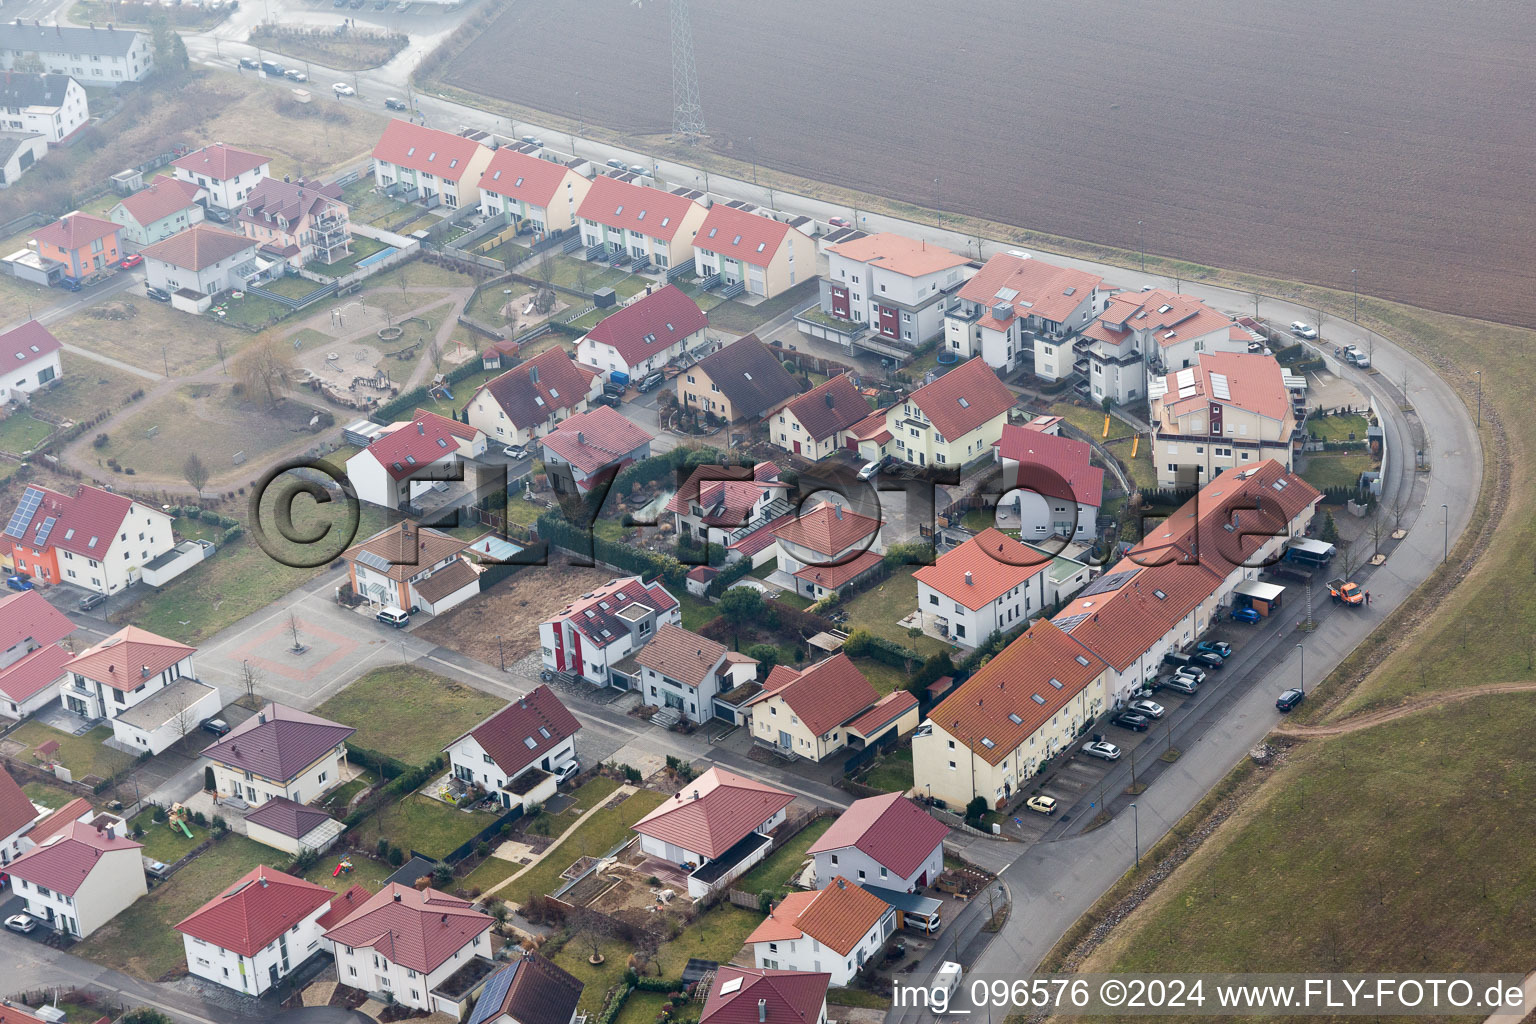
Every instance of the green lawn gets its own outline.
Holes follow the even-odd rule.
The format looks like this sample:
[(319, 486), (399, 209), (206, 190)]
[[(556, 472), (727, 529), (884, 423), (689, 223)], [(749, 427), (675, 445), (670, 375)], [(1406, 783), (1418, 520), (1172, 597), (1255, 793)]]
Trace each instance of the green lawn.
[(26, 412), (17, 411), (0, 421), (0, 449), (18, 455), (31, 451), (52, 433), (53, 429), (51, 424), (35, 418)]
[[(290, 308), (278, 302), (246, 291), (240, 299), (230, 298), (210, 309), (208, 315), (245, 327), (263, 327), (292, 313)], [(223, 316), (218, 315), (222, 309)]]
[[(1068, 402), (1058, 402), (1049, 409), (1050, 415), (1060, 416), (1075, 427), (1090, 436), (1094, 441), (1105, 442), (1105, 415), (1100, 409), (1086, 407)], [(1108, 440), (1130, 436), (1133, 432), (1132, 428), (1125, 422), (1115, 417), (1110, 417)]]
[(898, 749), (881, 757), (877, 763), (859, 780), (865, 785), (887, 792), (905, 792), (914, 786), (914, 773), (911, 747), (903, 746)]
[(36, 805), (50, 809), (57, 809), (70, 801), (73, 797), (71, 793), (61, 787), (42, 782), (29, 782), (22, 785), (23, 793)]
[(579, 1010), (594, 1017), (604, 1006), (607, 994), (621, 979), (625, 971), (630, 948), (618, 940), (607, 940), (602, 943), (604, 962), (598, 966), (589, 963), (590, 946), (580, 937), (574, 937), (549, 957), (554, 963), (580, 980), (584, 986), (579, 1003)]
[(719, 330), (741, 333), (748, 333), (794, 307), (817, 298), (819, 281), (813, 277), (777, 295), (750, 307), (736, 300), (719, 303), (710, 310), (710, 325)]
[(456, 738), (506, 705), (504, 701), (436, 674), (406, 664), (372, 669), (316, 709), (316, 714), (357, 727), (352, 741), (360, 746), (393, 756), (410, 765), (426, 764)]
[[(307, 269), (326, 277), (342, 277), (355, 271), (358, 262), (388, 247), (385, 243), (372, 238), (360, 235), (354, 235), (351, 244), (351, 252), (348, 257), (329, 264), (315, 262), (307, 265)], [(386, 220), (391, 218), (394, 210), (380, 218)], [(397, 210), (403, 208), (404, 204), (395, 204)]]
[[(395, 869), (384, 862), (356, 852), (348, 854), (333, 850), (322, 857), (303, 877), (310, 881), (340, 892), (356, 884), (361, 884), (371, 892), (378, 892)], [(351, 861), (352, 870), (338, 875), (333, 874), (343, 856)]]
[(582, 292), (588, 295), (601, 288), (609, 287), (614, 289), (618, 297), (622, 299), (641, 292), (650, 281), (646, 278), (613, 268), (601, 263), (589, 263), (564, 254), (557, 254), (554, 260), (551, 283)]
[[(355, 222), (375, 226), (398, 217), (408, 204), (385, 196), (375, 190), (373, 177), (367, 176), (343, 188), (342, 198), (350, 206), (350, 219)], [(354, 234), (353, 247), (355, 251), (359, 242), (374, 244), (374, 240)]]
[(1366, 416), (1354, 414), (1339, 414), (1325, 417), (1314, 416), (1307, 421), (1304, 428), (1306, 432), (1312, 436), (1328, 442), (1346, 442), (1350, 440), (1365, 441), (1368, 424)]
[(326, 794), (324, 800), (320, 806), (338, 816), (344, 816), (349, 803), (354, 796), (375, 781), (374, 773), (365, 770), (360, 775)]
[(662, 945), (658, 951), (656, 962), (663, 977), (680, 978), (689, 958), (698, 958), (726, 963), (741, 949), (747, 937), (763, 920), (760, 913), (723, 902), (697, 918), (675, 939)]
[(889, 998), (868, 990), (843, 987), (837, 987), (828, 989), (827, 998), (828, 1006), (843, 1006), (885, 1010), (890, 1008), (892, 1002)]
[(103, 741), (113, 736), (110, 726), (102, 725), (76, 737), (35, 720), (23, 723), (9, 734), (9, 738), (26, 745), (28, 749), (22, 756), (25, 760), (42, 743), (53, 740), (60, 744), (56, 760), (70, 770), (77, 782), (87, 776), (109, 777), (114, 770), (131, 763), (132, 755), (103, 745)]
[(772, 599), (782, 605), (798, 610), (804, 610), (810, 607), (814, 602), (810, 599), (798, 594), (786, 590), (782, 590)]
[[(871, 684), (878, 694), (883, 696), (907, 687), (911, 679), (902, 669), (868, 657), (852, 658), (855, 665)], [(914, 670), (919, 666), (914, 665)]]
[(144, 836), (137, 840), (144, 844), (143, 855), (167, 864), (173, 864), (209, 836), (207, 830), (190, 821), (185, 824), (192, 834), (191, 839), (178, 829), (173, 829), (169, 822), (156, 823), (153, 819), (153, 810), (146, 810), (131, 820), (130, 826), (144, 829)]
[(372, 849), (382, 835), (408, 853), (413, 850), (435, 859), (441, 859), (493, 822), (495, 817), (487, 813), (463, 811), (418, 793), (413, 794), (396, 804), (388, 804), (359, 824), (354, 833), (361, 848)]
[(704, 599), (695, 596), (684, 591), (676, 595), (680, 603), (683, 628), (696, 632), (719, 616), (720, 612), (717, 606)]
[[(535, 866), (499, 893), (504, 899), (521, 904), (534, 895), (542, 895), (554, 891), (563, 883), (559, 876), (581, 856), (599, 856), (624, 839), (632, 836), (631, 826), (667, 798), (654, 790), (639, 790), (616, 807), (600, 809), (575, 833), (556, 846)], [(478, 871), (465, 878), (468, 885), (481, 885), (476, 879)]]
[(630, 993), (624, 1005), (615, 1019), (613, 1024), (654, 1024), (662, 1007), (668, 1000), (667, 993), (636, 990)]
[(1352, 488), (1357, 487), (1360, 473), (1376, 468), (1376, 461), (1368, 453), (1325, 452), (1306, 455), (1306, 468), (1299, 474), (1309, 483), (1320, 490), (1330, 487), (1343, 487)]
[(264, 290), (296, 300), (302, 299), (323, 286), (306, 278), (295, 275), (286, 275), (262, 285)]
[(859, 628), (917, 651), (925, 657), (953, 648), (927, 635), (910, 636), (905, 628), (898, 625), (899, 620), (917, 610), (917, 582), (912, 575), (920, 566), (903, 566), (897, 568), (887, 579), (852, 598), (843, 602), (842, 607), (848, 612), (848, 628)]
[(789, 891), (789, 883), (805, 861), (809, 847), (832, 826), (834, 818), (824, 817), (812, 823), (793, 837), (766, 859), (736, 881), (732, 887), (750, 893), (772, 892), (776, 901)]

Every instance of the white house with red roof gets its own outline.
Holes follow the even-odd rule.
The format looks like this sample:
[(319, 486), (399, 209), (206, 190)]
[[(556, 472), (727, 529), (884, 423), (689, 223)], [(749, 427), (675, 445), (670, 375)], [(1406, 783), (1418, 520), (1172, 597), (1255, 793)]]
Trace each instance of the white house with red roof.
[(204, 719), (215, 716), (224, 705), (217, 689), (196, 680), (192, 659), (195, 649), (130, 625), (66, 661), (59, 692), (66, 709), (87, 719), (109, 719), (118, 745), (136, 752), (158, 754), (195, 729)]
[(610, 407), (601, 406), (569, 417), (541, 439), (541, 454), (552, 486), (557, 493), (586, 494), (605, 471), (615, 471), (632, 462), (650, 457), (652, 435)]
[(591, 187), (591, 181), (562, 163), (539, 158), (504, 146), (493, 154), (479, 182), (481, 211), (486, 217), (507, 214), (520, 233), (525, 229), (533, 233), (536, 242), (548, 234), (576, 227), (577, 211)]
[(714, 203), (704, 219), (694, 240), (696, 271), (701, 278), (718, 273), (725, 285), (745, 282), (747, 294), (772, 297), (816, 275), (816, 254), (813, 240), (804, 232), (761, 211), (750, 211), (723, 203)]
[(780, 470), (773, 462), (763, 461), (752, 467), (697, 466), (665, 507), (672, 514), (677, 532), (694, 540), (723, 546), (761, 524), (789, 513), (791, 508), (787, 499), (790, 487), (780, 480)]
[(647, 584), (638, 577), (617, 578), (577, 599), (552, 618), (540, 624), (541, 660), (547, 669), (576, 676), (600, 686), (616, 685), (611, 668), (647, 643), (662, 623), (681, 624), (680, 603), (658, 582)]
[(538, 436), (551, 430), (568, 415), (584, 412), (601, 392), (601, 383), (596, 372), (575, 362), (562, 346), (546, 350), (480, 386), (469, 399), (465, 409), (468, 422), (501, 445), (528, 445)]
[(1223, 352), (1246, 353), (1251, 336), (1230, 317), (1195, 298), (1164, 289), (1116, 295), (1083, 334), (1088, 341), (1089, 385), (1095, 403), (1107, 397), (1117, 404), (1133, 403), (1147, 395), (1153, 377), (1192, 367), (1202, 353)]
[(864, 748), (894, 731), (898, 735), (912, 731), (918, 724), (918, 702), (911, 694), (902, 689), (882, 698), (845, 653), (840, 652), (801, 671), (778, 664), (770, 673), (761, 692), (746, 705), (750, 718), (750, 733), (755, 741), (786, 757), (820, 761), (844, 747)]
[(931, 884), (943, 871), (943, 842), (951, 830), (902, 793), (889, 793), (857, 800), (839, 815), (836, 821), (807, 851), (814, 861), (816, 878), (830, 881), (840, 875), (853, 881), (899, 892), (912, 892)]
[(688, 783), (672, 797), (640, 819), (632, 828), (639, 834), (641, 851), (656, 860), (688, 869), (688, 894), (697, 899), (725, 886), (764, 858), (772, 844), (770, 833), (785, 820), (787, 806), (794, 800), (792, 794), (715, 766)]
[(209, 198), (207, 189), (192, 182), (157, 174), (146, 187), (119, 202), (108, 211), (108, 218), (122, 227), (121, 236), (126, 248), (134, 251), (169, 237), (203, 221), (205, 212), (204, 204)]
[(1002, 465), (1002, 485), (1005, 492), (1000, 504), (1011, 504), (1019, 517), (1019, 536), (1026, 540), (1043, 540), (1053, 536), (1089, 544), (1097, 537), (1097, 519), (1103, 503), (1103, 468), (1091, 464), (1092, 450), (1089, 444), (1036, 429), (1028, 425), (1005, 425), (994, 447), (995, 460)]
[(871, 349), (877, 353), (886, 348), (904, 355), (943, 331), (943, 310), (956, 289), (971, 275), (969, 259), (937, 245), (891, 233), (878, 233), (825, 246), (829, 270), (821, 282), (820, 309), (830, 317), (866, 327), (883, 346)]
[(50, 703), (57, 692), (56, 685), (65, 677), (65, 666), (71, 657), (60, 642), (74, 631), (75, 625), (55, 608), (36, 589), (0, 597), (0, 716), (21, 719)]
[(238, 209), (259, 181), (270, 174), (270, 158), (221, 143), (216, 143), (190, 152), (172, 162), (175, 178), (207, 191), (207, 202), (214, 207), (230, 211)]
[(175, 547), (171, 517), (157, 508), (91, 485), (80, 485), (71, 496), (41, 486), (28, 485), (0, 535), (0, 544), (9, 544), (15, 568), (42, 584), (69, 583), (93, 592), (111, 595), (140, 580), (142, 566)]
[(1194, 366), (1152, 379), (1149, 392), (1153, 450), (1159, 488), (1199, 487), (1225, 470), (1272, 459), (1290, 469), (1299, 435), (1294, 404), (1284, 370), (1273, 356), (1233, 352), (1200, 353)]
[(694, 300), (675, 285), (668, 285), (638, 299), (599, 322), (576, 346), (577, 360), (607, 378), (616, 373), (626, 374), (637, 384), (645, 374), (660, 369), (670, 361), (699, 346), (705, 339), (707, 317)]
[(715, 696), (755, 681), (759, 662), (716, 641), (675, 625), (664, 623), (657, 630), (655, 636), (631, 658), (632, 664), (621, 664), (617, 669), (631, 674), (646, 706), (669, 709), (677, 715), (700, 725), (716, 716)]
[(445, 746), (453, 777), (496, 797), (506, 810), (531, 804), (541, 804), (555, 794), (558, 785), (557, 772), (565, 765), (576, 760), (575, 736), (582, 726), (548, 686), (540, 685)]
[(894, 457), (919, 466), (937, 465), (958, 468), (991, 454), (992, 446), (999, 440), (1016, 397), (984, 359), (974, 356), (885, 410), (887, 427), (893, 435)]
[(703, 206), (687, 197), (599, 174), (592, 182), (586, 196), (577, 208), (583, 244), (588, 250), (601, 245), (610, 256), (626, 255), (637, 264), (649, 263), (664, 270), (681, 265), (694, 258), (695, 238), (708, 212)]
[(420, 201), (429, 207), (440, 205), (452, 208), (480, 205), (479, 184), (493, 156), (493, 151), (475, 140), (404, 120), (392, 119), (372, 152), (375, 184), (382, 189), (399, 184), (416, 191), (414, 195), (407, 193), (407, 198)]
[(436, 991), (442, 983), (477, 957), (489, 961), (492, 952), (488, 933), (494, 921), (473, 908), (472, 903), (433, 889), (419, 890), (392, 882), (324, 932), (335, 954), (337, 977), (340, 984), (372, 993), (385, 993), (399, 1004), (431, 1012), (440, 1010), (457, 1019), (462, 1008), (461, 998)]
[(838, 872), (822, 890), (792, 893), (772, 908), (763, 922), (746, 939), (758, 967), (829, 973), (832, 986), (847, 986), (867, 960), (876, 955), (896, 928), (896, 911), (887, 903)]
[(435, 614), (449, 610), (479, 592), (479, 576), (473, 565), (461, 556), (469, 543), (431, 528), (420, 528), (406, 519), (352, 546), (343, 553), (353, 592), (376, 608), (420, 609)]
[(746, 968), (723, 964), (715, 973), (704, 1004), (699, 1024), (828, 1024), (826, 995), (830, 980), (828, 973)]
[[(849, 442), (850, 431), (870, 417), (871, 409), (847, 373), (843, 373), (792, 399), (772, 415), (769, 424), (769, 439), (774, 445), (812, 461), (817, 461), (832, 454)], [(849, 446), (856, 449), (859, 443), (855, 439)]]
[(42, 841), (8, 866), (15, 892), (26, 901), (27, 913), (55, 931), (76, 939), (85, 938), (148, 892), (141, 852), (143, 845), (125, 837), (126, 824), (118, 818), (105, 814), (93, 822), (75, 820)]
[(458, 467), (483, 455), (487, 447), (486, 434), (474, 426), (418, 408), (411, 419), (390, 425), (385, 433), (360, 452), (348, 459), (346, 471), (361, 500), (393, 509), (431, 488), (435, 482), (468, 477), (468, 473)]
[(330, 889), (260, 864), (173, 926), (183, 935), (188, 973), (250, 996), (261, 996), (310, 959), (329, 950), (322, 922), (341, 897)]
[(793, 585), (797, 593), (814, 600), (839, 589), (879, 566), (884, 549), (883, 522), (829, 501), (823, 501), (808, 511), (782, 519), (771, 530), (777, 542), (777, 570), (783, 586)]
[(35, 319), (0, 335), (0, 405), (15, 402), (59, 378), (62, 372), (60, 357), (61, 343)]
[(1014, 629), (1045, 610), (1048, 603), (1047, 584), (1052, 557), (990, 527), (912, 573), (918, 584), (917, 609), (923, 631), (934, 638), (969, 648), (977, 647), (997, 632)]
[(6, 865), (32, 846), (24, 837), (47, 812), (34, 805), (19, 785), (6, 770), (0, 769), (0, 866)]
[(978, 356), (1006, 376), (1024, 361), (1025, 353), (1033, 348), (1035, 375), (1053, 381), (1073, 372), (1072, 336), (1088, 327), (1102, 307), (1102, 277), (1085, 271), (1057, 266), (1016, 251), (994, 255), (958, 292), (957, 300), (945, 314), (945, 349), (965, 360)]
[(299, 804), (310, 802), (341, 783), (347, 762), (345, 743), (356, 729), (276, 702), (271, 702), (201, 752), (213, 769), (216, 793), (221, 799), (233, 798), (255, 807), (283, 797)]
[(183, 292), (193, 300), (190, 309), (179, 302), (185, 296), (173, 296), (173, 304), (189, 312), (203, 312), (211, 303), (211, 297), (223, 291), (243, 289), (254, 279), (271, 269), (279, 261), (258, 259), (259, 242), (244, 235), (203, 224), (196, 224), (184, 231), (143, 248), (147, 284), (173, 293)]

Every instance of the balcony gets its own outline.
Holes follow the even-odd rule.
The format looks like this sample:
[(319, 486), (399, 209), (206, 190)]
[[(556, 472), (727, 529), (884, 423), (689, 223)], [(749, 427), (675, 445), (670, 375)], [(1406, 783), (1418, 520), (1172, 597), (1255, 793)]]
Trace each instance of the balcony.
[(984, 307), (976, 305), (968, 312), (962, 307), (958, 307), (948, 310), (945, 314), (946, 318), (962, 324), (972, 324), (979, 320), (985, 311)]

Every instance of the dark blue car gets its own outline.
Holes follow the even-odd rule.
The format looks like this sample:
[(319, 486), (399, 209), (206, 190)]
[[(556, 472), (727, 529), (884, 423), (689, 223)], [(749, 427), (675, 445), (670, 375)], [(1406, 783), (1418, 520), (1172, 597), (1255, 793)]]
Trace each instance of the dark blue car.
[(18, 591), (26, 591), (34, 589), (34, 586), (28, 578), (18, 575), (12, 575), (6, 578), (6, 585), (11, 589)]
[(1254, 624), (1260, 622), (1262, 617), (1256, 610), (1250, 607), (1235, 608), (1231, 615), (1232, 621)]

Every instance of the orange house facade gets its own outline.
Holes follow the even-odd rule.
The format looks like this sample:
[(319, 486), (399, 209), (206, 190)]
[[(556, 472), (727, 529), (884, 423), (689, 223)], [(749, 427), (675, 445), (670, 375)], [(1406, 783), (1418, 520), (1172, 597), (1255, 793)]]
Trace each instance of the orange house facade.
[(119, 239), (120, 226), (111, 221), (77, 212), (73, 212), (39, 230), (34, 237), (38, 252), (41, 257), (64, 265), (68, 276), (78, 279), (116, 264), (120, 258)]

